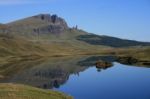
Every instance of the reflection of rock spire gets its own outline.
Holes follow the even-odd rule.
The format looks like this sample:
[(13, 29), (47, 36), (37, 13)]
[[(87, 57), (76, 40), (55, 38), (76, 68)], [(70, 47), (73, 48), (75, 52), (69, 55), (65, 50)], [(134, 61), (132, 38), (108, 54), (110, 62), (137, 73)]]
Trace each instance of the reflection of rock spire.
[(53, 85), (55, 88), (59, 88), (60, 86), (59, 82), (56, 80), (55, 80)]
[(101, 72), (101, 69), (99, 68), (97, 68), (97, 72)]
[(77, 72), (78, 77), (81, 75), (79, 74), (81, 73)]
[(74, 74), (77, 75), (79, 77), (81, 75), (79, 74), (81, 73), (77, 72)]

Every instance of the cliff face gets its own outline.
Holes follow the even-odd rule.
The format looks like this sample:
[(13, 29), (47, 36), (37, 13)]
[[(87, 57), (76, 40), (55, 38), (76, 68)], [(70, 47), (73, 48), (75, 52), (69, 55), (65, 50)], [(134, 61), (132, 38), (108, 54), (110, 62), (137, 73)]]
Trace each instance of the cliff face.
[(41, 15), (34, 16), (34, 18), (44, 21), (49, 24), (47, 24), (47, 25), (40, 27), (36, 29), (34, 29), (34, 32), (45, 33), (55, 33), (53, 34), (57, 33), (61, 33), (62, 32), (66, 29), (68, 29), (67, 23), (66, 23), (64, 19), (61, 18), (56, 15), (43, 14), (39, 14)]
[(7, 31), (9, 31), (7, 26), (3, 24), (0, 24), (0, 34), (7, 33), (9, 32)]
[(7, 24), (12, 31), (14, 31), (14, 33), (18, 33), (19, 34), (21, 33), (23, 35), (38, 35), (42, 34), (40, 35), (45, 34), (56, 34), (63, 33), (63, 31), (68, 29), (68, 26), (64, 19), (57, 16), (57, 15), (44, 14), (40, 14), (35, 16), (30, 17), (20, 20), (12, 22)]
[(0, 25), (0, 38), (3, 38), (1, 37), (6, 38), (12, 38), (12, 34), (9, 32), (11, 32), (7, 25), (1, 24)]
[(44, 14), (40, 14), (32, 17), (34, 17), (34, 18), (47, 22), (52, 25), (59, 25), (67, 29), (68, 28), (67, 24), (64, 19), (57, 16), (57, 15)]

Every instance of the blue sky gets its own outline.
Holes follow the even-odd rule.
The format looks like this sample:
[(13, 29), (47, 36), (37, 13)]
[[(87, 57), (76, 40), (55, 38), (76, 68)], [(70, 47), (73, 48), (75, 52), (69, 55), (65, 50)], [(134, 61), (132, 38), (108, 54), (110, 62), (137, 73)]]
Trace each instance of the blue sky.
[(82, 29), (92, 33), (94, 33), (102, 35), (106, 35), (124, 38), (126, 39), (130, 39), (144, 41), (150, 41), (150, 0), (0, 0), (0, 13), (1, 11), (0, 19), (0, 23), (5, 23), (19, 19), (29, 16), (35, 15), (37, 14), (44, 13), (57, 14), (65, 19), (70, 27), (75, 26), (73, 25), (78, 25), (80, 29)]

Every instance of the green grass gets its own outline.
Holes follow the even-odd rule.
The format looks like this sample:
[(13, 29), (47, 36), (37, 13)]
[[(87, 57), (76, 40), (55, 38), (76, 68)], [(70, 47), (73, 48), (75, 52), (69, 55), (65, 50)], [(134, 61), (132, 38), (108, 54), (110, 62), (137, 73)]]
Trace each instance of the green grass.
[(50, 90), (46, 90), (32, 87), (24, 85), (16, 84), (7, 83), (4, 83), (0, 84), (0, 99), (71, 99), (73, 98), (62, 93)]
[(143, 48), (131, 48), (119, 49), (115, 51), (114, 51), (116, 56), (130, 56), (140, 60), (149, 61), (150, 61), (150, 47), (145, 47)]
[[(102, 50), (105, 50), (106, 47), (91, 45), (84, 42), (81, 42), (75, 39), (75, 36), (79, 35), (85, 32), (80, 31), (77, 31), (73, 30), (71, 32), (67, 31), (62, 35), (61, 34), (61, 38), (55, 38), (57, 37), (47, 39), (43, 39), (43, 38), (30, 40), (26, 38), (15, 36), (11, 38), (8, 38), (6, 34), (6, 36), (1, 36), (0, 34), (0, 62), (3, 62), (4, 60), (4, 58), (6, 58), (6, 62), (8, 57), (18, 57), (27, 55), (28, 56), (58, 56), (73, 55), (90, 54), (95, 54), (103, 52)], [(73, 34), (75, 35), (72, 35)]]
[[(3, 31), (0, 31), (0, 58), (14, 56), (18, 57), (27, 55), (28, 56), (38, 55), (41, 56), (53, 56), (74, 55), (91, 55), (102, 54), (104, 53), (109, 54), (114, 52), (118, 49), (113, 50), (112, 46), (113, 47), (123, 47), (141, 45), (150, 45), (150, 43), (144, 42), (146, 43), (127, 40), (125, 40), (117, 38), (106, 36), (100, 36), (92, 34), (82, 30), (72, 29), (65, 29), (63, 30), (59, 33), (53, 33), (46, 31), (40, 32), (42, 33), (37, 33), (33, 30), (38, 28), (39, 29), (43, 28), (53, 24), (51, 22), (43, 20), (40, 19), (42, 18), (29, 17), (24, 19), (23, 19), (9, 23), (4, 25), (0, 23), (0, 30), (8, 30), (7, 33), (3, 33)], [(55, 25), (53, 23), (54, 27), (55, 29)], [(8, 36), (11, 35), (10, 37)], [(1, 63), (1, 58), (0, 61)]]

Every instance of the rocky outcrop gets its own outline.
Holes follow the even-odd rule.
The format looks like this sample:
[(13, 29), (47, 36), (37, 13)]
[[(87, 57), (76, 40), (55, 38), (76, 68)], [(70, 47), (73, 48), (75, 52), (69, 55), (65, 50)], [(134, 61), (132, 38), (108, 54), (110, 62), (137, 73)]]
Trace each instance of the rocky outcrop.
[(8, 33), (8, 27), (5, 25), (4, 24), (0, 24), (0, 34), (4, 33)]
[(45, 26), (38, 28), (33, 29), (33, 30), (35, 33), (44, 34), (52, 33), (53, 34), (57, 34), (62, 33), (65, 29), (63, 26), (59, 25), (47, 25), (49, 26)]
[(39, 19), (48, 23), (51, 25), (59, 25), (63, 27), (65, 29), (69, 28), (68, 27), (68, 26), (64, 19), (60, 17), (58, 17), (58, 16), (54, 14), (55, 15), (45, 14), (40, 14), (32, 17), (38, 19)]
[(63, 18), (57, 16), (57, 15), (44, 14), (41, 14), (37, 15), (23, 19), (9, 23), (7, 25), (12, 32), (13, 30), (13, 32), (21, 35), (22, 36), (26, 36), (31, 37), (44, 35), (51, 34), (57, 34), (64, 33), (65, 30), (69, 29), (69, 28), (66, 22)]
[(12, 38), (13, 36), (13, 35), (7, 26), (8, 25), (0, 24), (0, 37), (4, 39), (5, 38)]
[(41, 15), (34, 16), (34, 18), (39, 19), (46, 22), (48, 24), (34, 29), (33, 30), (34, 32), (41, 33), (54, 33), (55, 34), (63, 32), (65, 29), (68, 29), (68, 26), (64, 19), (61, 18), (56, 15), (44, 14), (39, 14)]
[(106, 69), (113, 66), (114, 65), (110, 62), (108, 62), (100, 60), (101, 61), (97, 61), (96, 64), (95, 62), (96, 68), (105, 69)]

